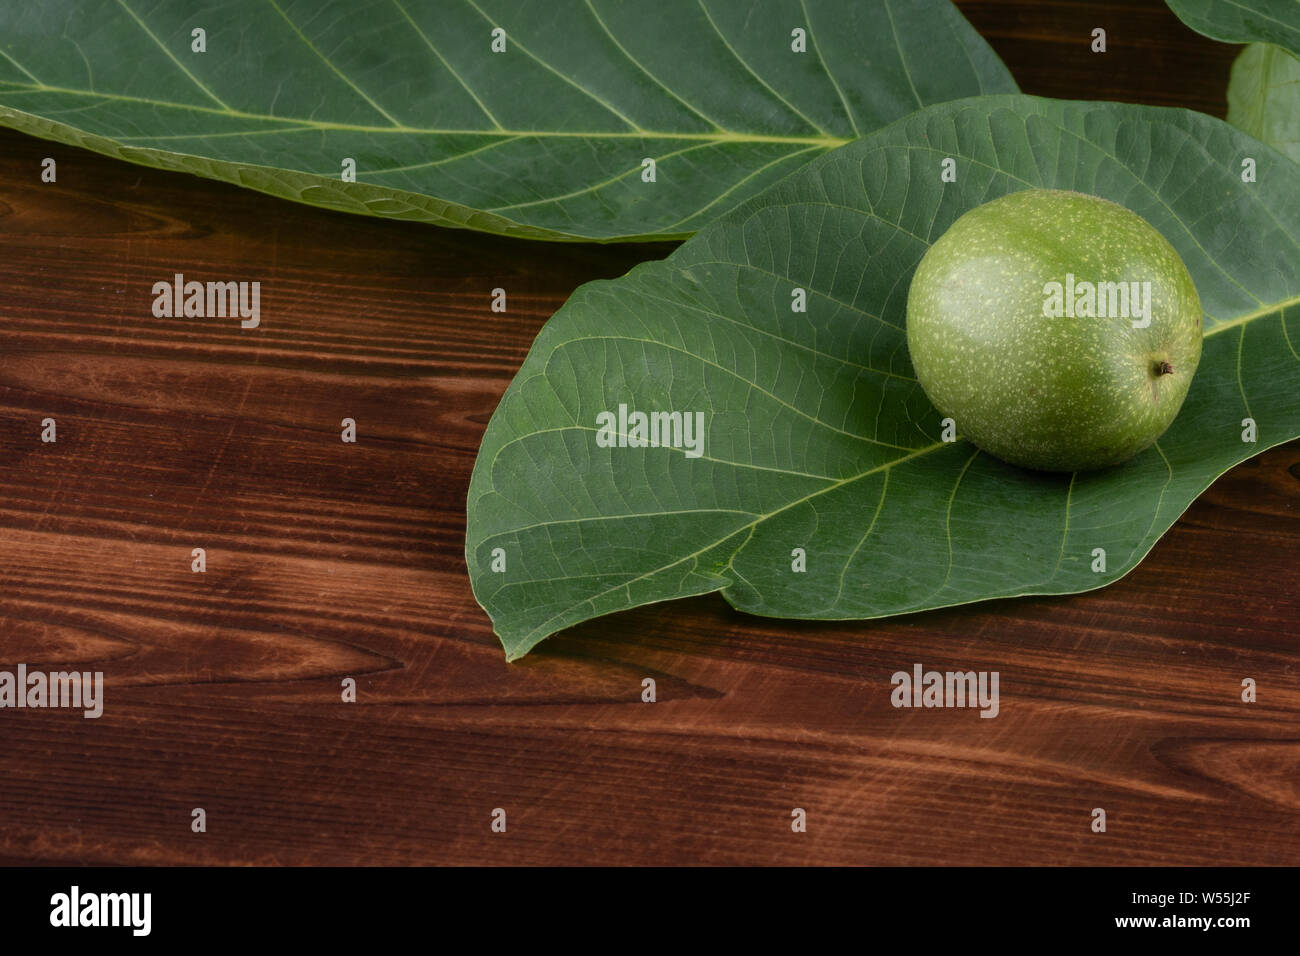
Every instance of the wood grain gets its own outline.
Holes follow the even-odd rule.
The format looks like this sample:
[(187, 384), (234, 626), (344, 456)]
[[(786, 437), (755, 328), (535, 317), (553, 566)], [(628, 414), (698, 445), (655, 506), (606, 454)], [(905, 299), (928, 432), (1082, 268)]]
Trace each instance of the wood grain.
[[(1231, 471), (1194, 505), (1138, 569), (1108, 589), (1076, 597), (1003, 601), (876, 622), (810, 625), (741, 616), (714, 595), (586, 622), (509, 666), (470, 591), (463, 562), (464, 493), (485, 423), (542, 323), (582, 281), (618, 275), (670, 246), (554, 246), (326, 213), (205, 181), (141, 169), (9, 133), (0, 134), (0, 667), (103, 669), (107, 700), (99, 721), (66, 711), (0, 710), (0, 863), (454, 863), (1295, 864), (1300, 861), (1300, 444), (1275, 449)], [(1218, 113), (1230, 50), (1194, 36), (1156, 4), (1100, 4), (1111, 27), (1110, 74), (1073, 52), (1084, 4), (962, 3), (1031, 92), (1184, 104)], [(262, 329), (244, 332), (233, 319), (153, 319), (151, 285), (173, 276), (262, 281)], [(1001, 672), (1001, 714), (891, 708), (889, 674), (912, 666)], [(58, 183), (39, 183), (39, 161), (57, 156)], [(507, 288), (510, 312), (490, 313), (489, 291)], [(357, 678), (359, 702), (340, 703), (340, 680)], [(359, 443), (339, 441), (341, 418), (357, 419)], [(190, 572), (190, 548), (207, 548), (208, 572)], [(1259, 702), (1240, 702), (1241, 678), (1259, 681)], [(791, 808), (809, 811), (808, 833), (790, 832)], [(58, 420), (58, 443), (39, 442), (43, 417)], [(208, 811), (208, 833), (190, 832), (191, 808)], [(489, 832), (494, 807), (508, 810), (508, 833)], [(1092, 808), (1108, 810), (1108, 833), (1090, 832)], [(657, 679), (658, 703), (640, 702), (642, 678)], [(1122, 26), (1145, 36), (1135, 53)]]
[[(1243, 46), (1213, 42), (1184, 26), (1162, 0), (956, 0), (959, 8), (1008, 66), (1024, 94), (1071, 99), (1108, 100), (1194, 109), (1220, 117), (1226, 116), (1226, 85), (1231, 64)], [(1098, 28), (1106, 30), (1106, 53), (1092, 52), (1093, 31)]]

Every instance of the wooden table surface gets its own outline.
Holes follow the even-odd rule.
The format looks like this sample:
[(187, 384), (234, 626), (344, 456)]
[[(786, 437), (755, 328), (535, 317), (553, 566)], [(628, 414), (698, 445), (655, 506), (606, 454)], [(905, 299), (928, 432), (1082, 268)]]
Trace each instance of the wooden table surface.
[[(105, 713), (96, 721), (62, 710), (0, 711), (0, 863), (527, 864), (568, 863), (1300, 864), (1300, 443), (1274, 449), (1231, 471), (1198, 500), (1137, 570), (1109, 588), (1082, 596), (1002, 601), (875, 622), (808, 625), (742, 616), (715, 595), (589, 621), (509, 666), (470, 589), (463, 560), (465, 490), (485, 423), (543, 323), (584, 280), (615, 276), (671, 247), (540, 244), (324, 212), (194, 178), (148, 170), (6, 132), (0, 145), (0, 666), (105, 671)], [(1228, 65), (1236, 50), (1193, 35), (1158, 4), (980, 1), (961, 5), (1031, 93), (1190, 106), (1221, 115)], [(231, 319), (154, 319), (151, 286), (174, 275), (262, 281), (262, 328), (245, 332)], [(1001, 714), (891, 708), (889, 674), (919, 661), (927, 668), (1000, 671)], [(1088, 34), (1107, 26), (1111, 52), (1091, 55)], [(58, 158), (57, 184), (38, 181), (42, 157)], [(508, 288), (510, 312), (490, 312), (489, 291)], [(358, 421), (358, 443), (340, 442), (342, 418)], [(58, 443), (39, 441), (44, 417), (57, 419)], [(358, 702), (341, 702), (341, 680), (356, 677)], [(207, 549), (207, 573), (190, 571), (193, 547)], [(793, 807), (807, 809), (808, 832), (791, 832)], [(645, 676), (657, 679), (658, 702), (640, 702)], [(1258, 681), (1258, 703), (1239, 700), (1245, 677)], [(1108, 811), (1107, 833), (1091, 832), (1092, 808)], [(507, 833), (490, 832), (492, 809), (507, 810)], [(194, 807), (207, 811), (207, 833), (191, 832)]]

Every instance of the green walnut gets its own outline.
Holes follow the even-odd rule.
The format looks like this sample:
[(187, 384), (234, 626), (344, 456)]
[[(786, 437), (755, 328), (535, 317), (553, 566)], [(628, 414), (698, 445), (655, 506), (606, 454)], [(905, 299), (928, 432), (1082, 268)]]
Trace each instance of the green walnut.
[(1123, 462), (1154, 443), (1177, 416), (1201, 356), (1202, 311), (1194, 283), (1176, 251), (1152, 225), (1123, 206), (1078, 192), (1032, 189), (1007, 195), (964, 213), (924, 255), (912, 279), (907, 305), (907, 342), (918, 381), (936, 409), (955, 421), (957, 433), (988, 453), (1020, 467), (1050, 471), (1091, 470)]

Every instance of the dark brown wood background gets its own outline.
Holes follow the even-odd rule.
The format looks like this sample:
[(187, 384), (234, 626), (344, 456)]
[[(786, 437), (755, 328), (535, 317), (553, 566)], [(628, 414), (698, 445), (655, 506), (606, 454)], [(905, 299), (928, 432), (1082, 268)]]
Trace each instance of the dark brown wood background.
[[(105, 670), (106, 714), (97, 721), (66, 711), (0, 711), (0, 863), (899, 863), (1132, 864), (1300, 863), (1300, 567), (1300, 444), (1274, 449), (1222, 477), (1129, 577), (1102, 591), (1070, 598), (1005, 601), (878, 622), (816, 625), (743, 617), (715, 596), (641, 609), (577, 626), (509, 666), (469, 588), (462, 557), (465, 490), (484, 425), (543, 322), (582, 281), (616, 275), (670, 247), (540, 244), (317, 211), (199, 179), (148, 170), (6, 132), (0, 140), (0, 664)], [(1222, 115), (1228, 66), (1236, 50), (1193, 35), (1157, 2), (1096, 4), (984, 0), (961, 4), (1030, 93), (1187, 106)], [(250, 334), (230, 320), (153, 319), (151, 285), (174, 274), (263, 281), (263, 328)], [(889, 675), (918, 661), (929, 667), (1001, 671), (1002, 715), (891, 709)], [(1108, 28), (1110, 53), (1088, 52), (1092, 27)], [(494, 286), (509, 289), (509, 314), (487, 310)], [(58, 184), (41, 185), (39, 161), (58, 158)], [(339, 442), (341, 418), (358, 420), (359, 444)], [(43, 417), (58, 419), (58, 444), (38, 441)], [(190, 548), (207, 548), (207, 574), (190, 572)], [(791, 833), (791, 807), (809, 811), (808, 833)], [(360, 701), (340, 702), (343, 677), (358, 678)], [(1239, 701), (1242, 678), (1258, 680), (1259, 703)], [(643, 677), (657, 678), (659, 702), (640, 702)], [(1108, 833), (1089, 831), (1094, 806), (1108, 810)], [(489, 832), (494, 807), (508, 810), (508, 833)], [(191, 833), (191, 808), (206, 808), (208, 833)]]

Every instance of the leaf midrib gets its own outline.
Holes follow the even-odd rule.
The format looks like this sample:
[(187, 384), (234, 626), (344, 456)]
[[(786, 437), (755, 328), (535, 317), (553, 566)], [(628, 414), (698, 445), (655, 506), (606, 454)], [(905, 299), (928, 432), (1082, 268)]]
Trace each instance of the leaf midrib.
[(593, 602), (610, 593), (693, 559), (746, 530), (751, 531), (764, 521), (819, 496), (879, 472), (886, 472), (893, 467), (943, 447), (954, 444), (942, 441), (915, 450), (908, 454), (874, 467), (858, 474), (846, 477), (797, 499), (791, 501), (774, 510), (760, 514), (753, 521), (730, 530), (727, 534), (691, 553), (683, 556), (666, 565), (652, 569), (600, 592), (566, 608), (529, 631), (515, 646), (526, 644), (538, 631), (543, 631), (553, 622), (583, 604)]
[(1281, 312), (1295, 305), (1300, 305), (1300, 294), (1277, 303), (1263, 305), (1259, 308), (1251, 312), (1233, 319), (1219, 321), (1211, 328), (1203, 331), (1202, 338), (1207, 338), (1231, 328), (1246, 324), (1257, 319), (1271, 314), (1275, 312)]
[[(90, 97), (180, 110), (251, 121), (289, 124), (295, 128), (281, 131), (287, 133), (305, 131), (341, 131), (398, 135), (420, 135), (557, 138), (670, 139), (726, 142), (751, 142), (814, 145), (829, 149), (852, 142), (853, 137), (815, 136), (787, 136), (736, 132), (729, 130), (695, 132), (644, 130), (579, 131), (525, 130), (493, 127), (470, 129), (416, 127), (403, 124), (377, 125), (354, 124), (252, 113), (232, 108), (225, 109), (125, 95), (47, 85), (42, 83), (22, 83), (5, 81), (0, 94), (21, 90)], [(202, 139), (206, 134), (198, 131), (193, 138)], [(12, 106), (8, 106), (13, 112), (25, 112)]]

